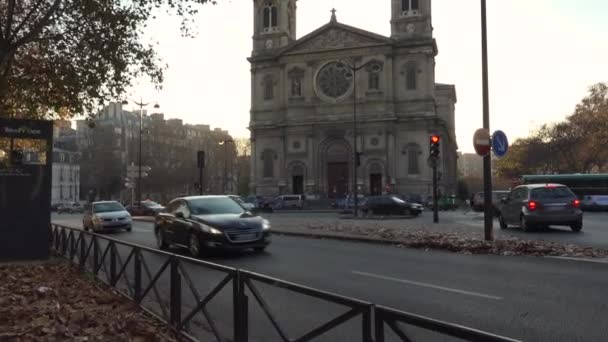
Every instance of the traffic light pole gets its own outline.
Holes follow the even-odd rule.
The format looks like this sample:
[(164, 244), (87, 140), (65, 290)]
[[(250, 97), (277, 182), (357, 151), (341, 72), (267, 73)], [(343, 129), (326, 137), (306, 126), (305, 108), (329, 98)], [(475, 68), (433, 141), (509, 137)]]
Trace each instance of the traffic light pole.
[(438, 202), (437, 181), (437, 164), (435, 163), (432, 169), (432, 173), (433, 173), (432, 177), (433, 189), (433, 220), (434, 224), (439, 222), (438, 211)]

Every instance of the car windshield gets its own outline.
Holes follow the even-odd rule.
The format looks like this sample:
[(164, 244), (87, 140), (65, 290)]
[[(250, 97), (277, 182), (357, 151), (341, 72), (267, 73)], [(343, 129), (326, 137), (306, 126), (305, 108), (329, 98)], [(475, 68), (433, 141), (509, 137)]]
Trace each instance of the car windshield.
[(563, 187), (552, 187), (536, 188), (531, 191), (531, 198), (539, 200), (546, 199), (569, 198), (574, 197), (573, 193), (567, 188), (562, 186)]
[(93, 212), (97, 213), (112, 212), (120, 211), (124, 211), (125, 209), (120, 203), (116, 202), (106, 202), (104, 203), (97, 203), (93, 204)]
[(193, 215), (203, 215), (226, 214), (241, 214), (246, 211), (241, 205), (231, 198), (227, 197), (210, 197), (208, 198), (198, 198), (190, 200), (189, 201), (190, 208)]

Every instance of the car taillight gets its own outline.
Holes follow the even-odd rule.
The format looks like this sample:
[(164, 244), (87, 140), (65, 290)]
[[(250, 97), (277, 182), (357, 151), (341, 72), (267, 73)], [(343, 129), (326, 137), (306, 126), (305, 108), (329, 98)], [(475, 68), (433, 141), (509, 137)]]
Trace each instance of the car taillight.
[(573, 205), (575, 208), (579, 208), (580, 206), (580, 200), (576, 199), (573, 201)]
[(533, 201), (529, 201), (527, 204), (527, 206), (528, 210), (532, 211), (536, 210), (538, 206), (537, 202)]

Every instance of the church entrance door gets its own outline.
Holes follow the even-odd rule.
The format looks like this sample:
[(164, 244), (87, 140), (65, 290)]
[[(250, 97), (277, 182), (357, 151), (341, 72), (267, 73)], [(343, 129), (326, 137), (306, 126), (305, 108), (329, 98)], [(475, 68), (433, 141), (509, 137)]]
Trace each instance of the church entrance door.
[(332, 198), (341, 197), (345, 196), (348, 190), (348, 163), (344, 162), (337, 162), (333, 163), (329, 163), (327, 168), (328, 172), (328, 177), (327, 175), (328, 183), (329, 197)]
[(304, 183), (303, 176), (293, 176), (292, 178), (293, 194), (300, 195), (304, 193)]
[(376, 174), (370, 174), (370, 191), (372, 196), (377, 196), (382, 194), (382, 174)]

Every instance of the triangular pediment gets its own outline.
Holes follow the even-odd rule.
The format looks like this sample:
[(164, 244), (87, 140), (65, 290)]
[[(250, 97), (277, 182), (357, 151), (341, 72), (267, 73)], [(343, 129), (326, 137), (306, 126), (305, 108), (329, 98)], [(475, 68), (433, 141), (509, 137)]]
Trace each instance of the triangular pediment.
[(346, 25), (338, 23), (330, 23), (318, 29), (294, 42), (283, 50), (281, 54), (286, 55), (304, 53), (319, 52), (338, 49), (374, 46), (392, 44), (392, 40), (386, 37)]

